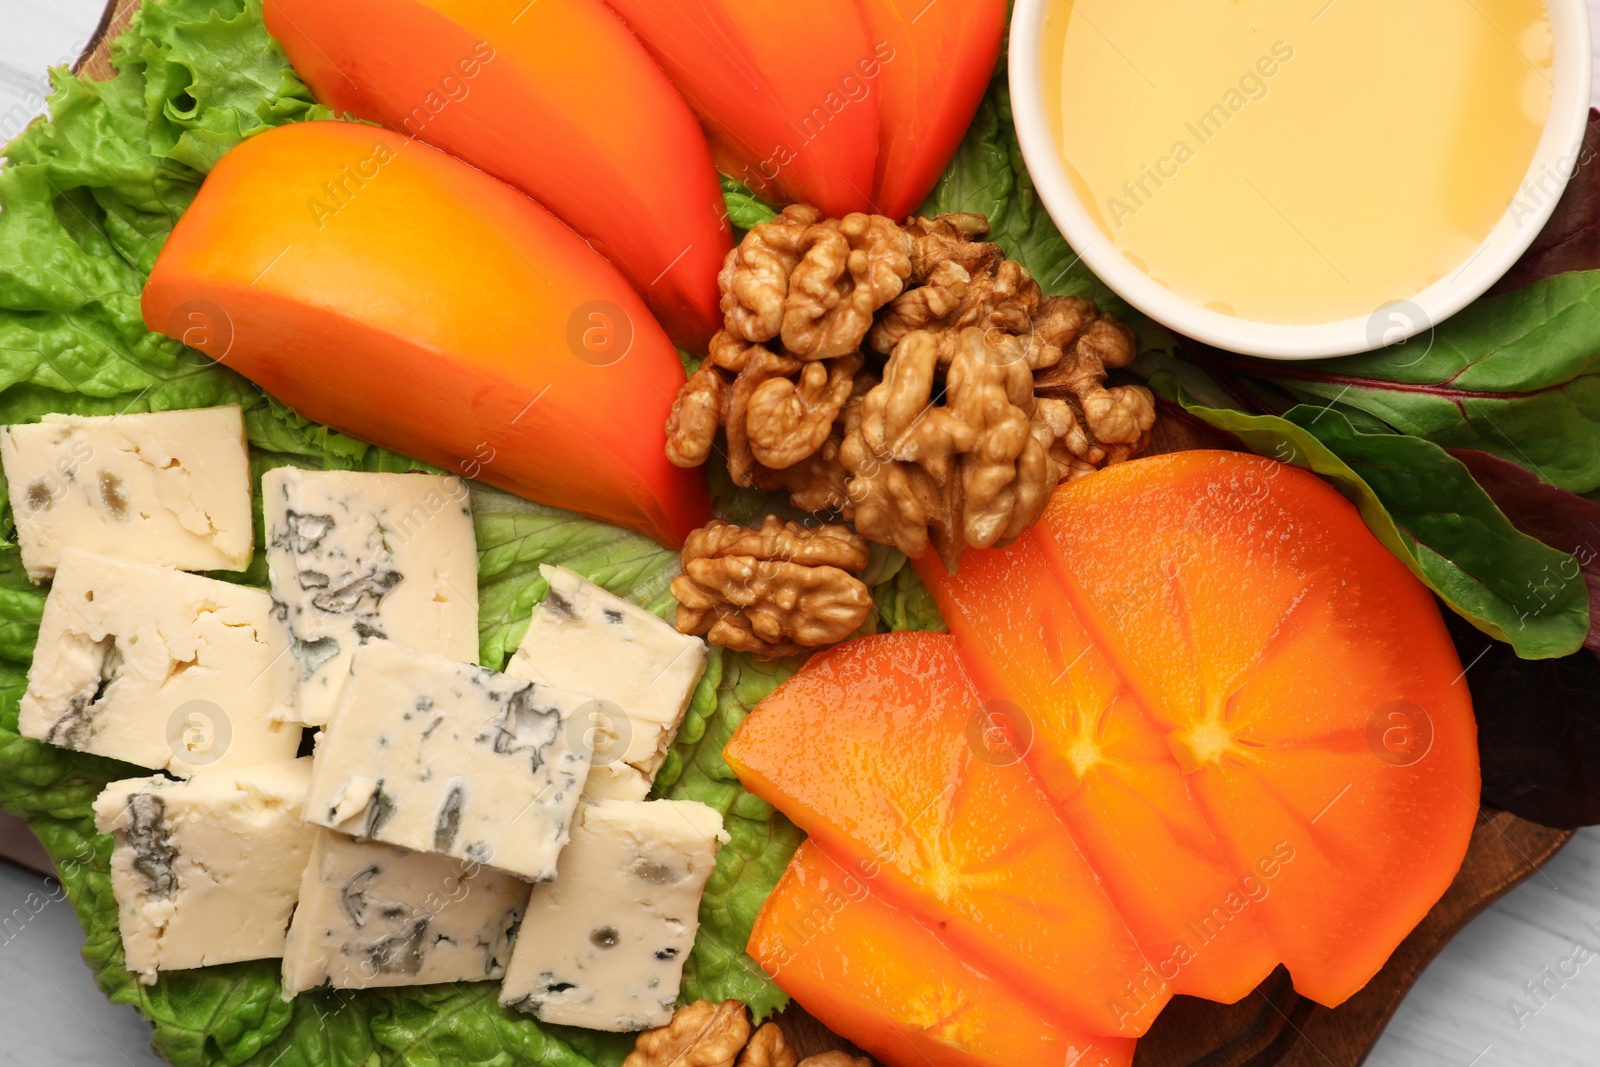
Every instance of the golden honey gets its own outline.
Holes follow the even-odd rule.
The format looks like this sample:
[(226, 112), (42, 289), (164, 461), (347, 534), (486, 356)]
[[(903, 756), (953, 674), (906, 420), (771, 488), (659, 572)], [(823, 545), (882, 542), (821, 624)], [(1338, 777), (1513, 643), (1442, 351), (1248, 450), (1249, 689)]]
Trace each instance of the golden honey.
[(1046, 109), (1059, 154), (1078, 197), (1119, 252), (1154, 280), (1190, 301), (1223, 313), (1271, 323), (1306, 324), (1363, 316), (1394, 300), (1406, 299), (1459, 270), (1517, 200), (1550, 110), (1552, 79), (1551, 21), (1541, 0), (1057, 0), (1044, 20), (1040, 45)]

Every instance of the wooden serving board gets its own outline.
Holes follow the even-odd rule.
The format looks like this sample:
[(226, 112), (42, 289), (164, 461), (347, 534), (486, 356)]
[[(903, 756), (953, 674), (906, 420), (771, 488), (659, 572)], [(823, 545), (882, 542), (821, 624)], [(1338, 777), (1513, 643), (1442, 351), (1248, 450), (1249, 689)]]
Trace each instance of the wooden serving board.
[[(1223, 1005), (1187, 997), (1175, 998), (1139, 1044), (1134, 1067), (1356, 1067), (1363, 1061), (1413, 982), (1444, 945), (1482, 910), (1535, 871), (1571, 838), (1572, 832), (1549, 829), (1492, 808), (1481, 812), (1462, 869), (1448, 891), (1367, 987), (1337, 1009), (1323, 1008), (1297, 995), (1282, 967), (1237, 1005)], [(75, 69), (86, 76), (105, 80), (115, 74), (109, 46), (125, 27), (141, 0), (110, 0), (100, 25)], [(794, 1003), (777, 1018), (791, 1043), (802, 1056), (839, 1049), (860, 1053)], [(1236, 448), (1238, 443), (1178, 418), (1167, 417), (1157, 423), (1150, 454), (1205, 447)]]

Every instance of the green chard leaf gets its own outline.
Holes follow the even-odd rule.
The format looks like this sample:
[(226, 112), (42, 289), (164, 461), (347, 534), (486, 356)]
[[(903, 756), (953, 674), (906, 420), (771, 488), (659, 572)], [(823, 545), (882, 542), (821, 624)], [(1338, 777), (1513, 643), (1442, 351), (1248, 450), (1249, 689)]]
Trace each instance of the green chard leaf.
[(1170, 374), (1157, 374), (1151, 386), (1195, 416), (1242, 439), (1253, 451), (1320, 474), (1356, 505), (1373, 534), (1456, 612), (1492, 638), (1511, 644), (1522, 658), (1541, 659), (1567, 655), (1581, 647), (1589, 630), (1588, 593), (1582, 581), (1552, 581), (1552, 575), (1578, 575), (1578, 566), (1573, 557), (1518, 531), (1481, 488), (1464, 465), (1432, 442), (1402, 434), (1361, 432), (1339, 411), (1299, 404), (1281, 416), (1252, 414), (1195, 403)]
[(1380, 351), (1336, 360), (1271, 364), (1239, 357), (1225, 360), (1234, 373), (1272, 380), (1308, 402), (1334, 401), (1363, 411), (1398, 429), (1448, 448), (1478, 449), (1530, 469), (1552, 485), (1580, 494), (1600, 490), (1600, 270), (1553, 275), (1516, 292), (1477, 301), (1424, 336)]

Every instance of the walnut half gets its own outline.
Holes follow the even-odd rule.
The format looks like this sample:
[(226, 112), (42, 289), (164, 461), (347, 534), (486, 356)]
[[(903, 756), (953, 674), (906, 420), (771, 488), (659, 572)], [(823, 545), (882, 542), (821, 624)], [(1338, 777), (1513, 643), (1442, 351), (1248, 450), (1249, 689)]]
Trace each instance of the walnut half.
[(734, 1067), (736, 1058), (749, 1039), (750, 1027), (745, 1007), (740, 1001), (730, 999), (721, 1003), (698, 1001), (678, 1009), (667, 1026), (639, 1033), (634, 1049), (623, 1063), (623, 1067)]
[(915, 559), (932, 547), (952, 573), (964, 549), (1008, 543), (1036, 519), (1063, 472), (1051, 456), (1052, 429), (1036, 408), (1032, 374), (1019, 346), (991, 346), (982, 328), (968, 327), (958, 336), (942, 388), (936, 375), (948, 342), (935, 332), (913, 330), (900, 341), (887, 364), (883, 382), (864, 396), (859, 424), (846, 437), (839, 456), (851, 475), (847, 488), (857, 529), (871, 540), (893, 546)]
[(800, 1063), (798, 1067), (872, 1067), (872, 1061), (864, 1057), (858, 1057), (842, 1051), (836, 1050), (808, 1057)]
[(843, 526), (824, 526), (814, 529), (768, 516), (760, 528), (749, 529), (719, 520), (689, 535), (681, 552), (682, 571), (670, 588), (679, 605), (674, 623), (680, 632), (707, 636), (709, 642), (767, 659), (793, 655), (844, 639), (863, 625), (872, 609), (871, 595), (865, 584), (849, 572), (866, 568), (869, 548), (864, 538)]
[(768, 1022), (757, 1029), (739, 1058), (737, 1067), (798, 1067), (798, 1057), (788, 1044), (781, 1029), (774, 1023)]

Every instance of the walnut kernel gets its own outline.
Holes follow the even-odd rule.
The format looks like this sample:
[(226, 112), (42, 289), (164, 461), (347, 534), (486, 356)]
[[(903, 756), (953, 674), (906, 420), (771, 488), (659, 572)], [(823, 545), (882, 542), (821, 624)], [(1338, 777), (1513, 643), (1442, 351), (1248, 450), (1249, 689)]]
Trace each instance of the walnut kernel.
[(872, 1061), (864, 1057), (853, 1056), (845, 1052), (836, 1050), (808, 1057), (797, 1066), (800, 1067), (873, 1067)]
[(679, 603), (674, 623), (680, 632), (704, 635), (712, 643), (768, 659), (796, 654), (844, 639), (862, 626), (873, 607), (867, 586), (850, 572), (865, 569), (869, 552), (864, 538), (843, 526), (824, 526), (813, 530), (769, 515), (760, 528), (752, 530), (718, 520), (688, 536), (681, 553), (683, 572), (672, 582), (671, 591)]
[(757, 1029), (739, 1058), (737, 1067), (798, 1067), (798, 1057), (788, 1044), (781, 1029), (774, 1023), (768, 1022)]
[(800, 258), (798, 246), (807, 229), (820, 218), (820, 211), (807, 205), (790, 205), (776, 218), (751, 229), (739, 245), (728, 253), (718, 279), (722, 294), (721, 303), (727, 330), (734, 336), (750, 342), (767, 342), (779, 336), (791, 275)]
[(709, 360), (690, 376), (675, 400), (666, 425), (666, 454), (669, 461), (680, 467), (690, 468), (702, 465), (707, 459), (713, 446), (716, 432), (725, 418), (728, 386), (724, 378)]
[(623, 1063), (623, 1067), (734, 1067), (736, 1058), (750, 1036), (750, 1027), (744, 1004), (732, 999), (719, 1003), (698, 1001), (678, 1009), (667, 1026), (639, 1033), (634, 1049)]
[(785, 350), (804, 359), (839, 357), (856, 350), (871, 327), (875, 311), (899, 295), (911, 270), (912, 238), (886, 217), (853, 213), (840, 220), (815, 223), (806, 230), (798, 245), (800, 257), (789, 279), (789, 291), (782, 316), (781, 335)]
[(776, 470), (791, 467), (813, 454), (829, 439), (835, 421), (851, 395), (854, 380), (864, 361), (857, 351), (838, 358), (807, 363), (800, 369), (798, 378), (773, 377), (765, 380), (750, 393), (746, 412), (747, 432), (754, 459), (764, 466)]
[(939, 335), (919, 330), (902, 339), (885, 368), (885, 379), (864, 398), (859, 426), (845, 437), (840, 459), (852, 475), (847, 487), (858, 531), (916, 558), (933, 547), (953, 573), (963, 549), (1006, 543), (1035, 520), (1062, 472), (1050, 456), (1050, 422), (1036, 414), (1032, 374), (1015, 351), (990, 345), (983, 330), (973, 327), (961, 333), (943, 385), (943, 403), (937, 402), (937, 372), (943, 344)]

